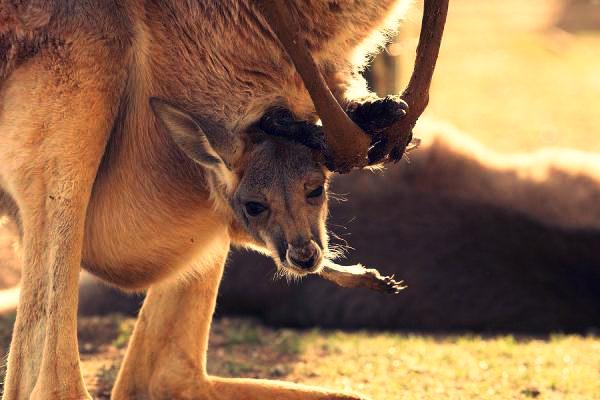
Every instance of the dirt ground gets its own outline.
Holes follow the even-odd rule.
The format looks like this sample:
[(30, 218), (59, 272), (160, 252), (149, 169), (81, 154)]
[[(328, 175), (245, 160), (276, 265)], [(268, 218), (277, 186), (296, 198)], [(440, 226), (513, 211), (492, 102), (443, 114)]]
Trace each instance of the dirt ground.
[[(209, 356), (209, 373), (223, 376), (240, 376), (284, 380), (360, 392), (378, 400), (475, 399), (504, 400), (510, 399), (591, 400), (600, 399), (600, 340), (594, 337), (568, 336), (535, 337), (451, 335), (420, 335), (412, 333), (322, 331), (316, 330), (301, 331), (286, 329), (275, 330), (267, 328), (252, 320), (226, 318), (218, 320), (213, 326)], [(134, 320), (114, 315), (106, 317), (85, 318), (80, 321), (80, 348), (85, 380), (92, 395), (98, 400), (109, 399), (109, 394), (124, 353), (124, 347), (131, 332)], [(6, 348), (11, 317), (0, 318), (0, 353)]]

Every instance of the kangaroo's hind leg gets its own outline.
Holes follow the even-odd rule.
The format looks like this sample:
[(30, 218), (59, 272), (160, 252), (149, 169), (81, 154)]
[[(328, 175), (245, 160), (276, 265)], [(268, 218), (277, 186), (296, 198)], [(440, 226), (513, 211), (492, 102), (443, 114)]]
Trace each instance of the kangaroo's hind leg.
[(150, 289), (139, 317), (121, 370), (112, 394), (112, 400), (125, 400), (142, 398), (156, 400), (178, 399), (197, 400), (357, 400), (365, 398), (354, 395), (338, 393), (317, 388), (276, 381), (252, 379), (230, 379), (208, 376), (206, 370), (206, 357), (209, 332), (219, 284), (228, 250), (228, 240), (220, 244), (223, 255), (212, 260), (212, 264), (198, 269), (200, 273), (192, 279), (160, 284)]
[(23, 272), (20, 300), (9, 356), (4, 396), (5, 400), (30, 399), (89, 399), (80, 373), (76, 331), (77, 293), (86, 211), (95, 177), (113, 124), (124, 82), (124, 74), (115, 63), (109, 64), (108, 59), (123, 59), (123, 54), (115, 54), (97, 42), (87, 44), (71, 43), (69, 47), (44, 49), (18, 67), (2, 84), (0, 95), (0, 183), (16, 204), (22, 225)]
[(148, 291), (127, 350), (124, 362), (118, 376), (111, 396), (112, 400), (153, 399), (205, 399), (199, 396), (200, 390), (207, 380), (206, 371), (206, 352), (208, 344), (208, 337), (218, 289), (229, 248), (229, 240), (226, 227), (215, 228), (215, 237), (210, 242), (210, 261), (200, 256), (198, 264), (193, 268), (197, 271), (184, 278), (155, 284)]

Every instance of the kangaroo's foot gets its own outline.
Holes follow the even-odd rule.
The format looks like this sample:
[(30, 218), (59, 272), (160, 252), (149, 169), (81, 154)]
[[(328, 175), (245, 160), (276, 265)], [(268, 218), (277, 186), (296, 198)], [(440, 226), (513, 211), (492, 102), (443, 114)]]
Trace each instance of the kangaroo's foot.
[(368, 400), (367, 398), (355, 394), (330, 391), (324, 389), (279, 381), (254, 379), (234, 379), (214, 377), (208, 377), (204, 379), (188, 383), (189, 386), (183, 385), (176, 387), (168, 384), (162, 387), (162, 391), (155, 390), (151, 396), (152, 400), (181, 399), (214, 400)]

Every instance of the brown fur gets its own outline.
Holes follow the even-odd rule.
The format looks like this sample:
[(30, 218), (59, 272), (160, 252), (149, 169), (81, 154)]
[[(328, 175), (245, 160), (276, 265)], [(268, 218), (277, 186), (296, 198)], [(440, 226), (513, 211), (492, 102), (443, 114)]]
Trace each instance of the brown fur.
[[(194, 1), (24, 1), (0, 0), (0, 184), (11, 205), (6, 212), (15, 216), (23, 232), (24, 265), (22, 291), (9, 362), (4, 399), (88, 399), (79, 368), (76, 337), (77, 278), (80, 265), (117, 285), (138, 289), (160, 282), (160, 288), (151, 289), (113, 398), (292, 399), (358, 398), (277, 383), (221, 380), (206, 377), (202, 362), (182, 365), (189, 353), (161, 353), (137, 369), (131, 366), (146, 351), (165, 347), (165, 340), (196, 354), (204, 351), (218, 280), (231, 241), (247, 241), (250, 237), (230, 224), (232, 216), (215, 207), (206, 183), (206, 172), (182, 153), (156, 121), (147, 103), (150, 95), (165, 98), (194, 115), (203, 116), (239, 134), (275, 104), (290, 108), (299, 118), (316, 119), (310, 99), (287, 57), (250, 0)], [(341, 100), (353, 76), (352, 51), (393, 16), (399, 1), (290, 0), (290, 11), (298, 18), (318, 62)], [(202, 302), (202, 313), (191, 316), (185, 322), (199, 327), (200, 341), (189, 335), (164, 336), (168, 325), (180, 312), (173, 299), (177, 293), (191, 303)], [(185, 283), (164, 280), (193, 269), (195, 277)], [(178, 381), (148, 379), (167, 376), (170, 369), (181, 371)], [(159, 382), (168, 391), (153, 391)]]

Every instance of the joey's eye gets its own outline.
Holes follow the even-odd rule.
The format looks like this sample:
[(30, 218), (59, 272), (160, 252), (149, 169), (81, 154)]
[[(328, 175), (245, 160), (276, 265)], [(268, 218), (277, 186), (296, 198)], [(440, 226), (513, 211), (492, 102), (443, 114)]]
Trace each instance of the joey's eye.
[(267, 206), (257, 202), (251, 202), (253, 201), (245, 203), (245, 210), (248, 215), (253, 217), (261, 214), (265, 211), (267, 210)]
[(315, 198), (320, 197), (323, 193), (323, 186), (320, 186), (315, 189), (307, 194), (307, 198)]

